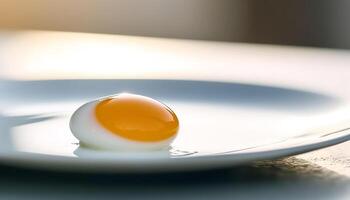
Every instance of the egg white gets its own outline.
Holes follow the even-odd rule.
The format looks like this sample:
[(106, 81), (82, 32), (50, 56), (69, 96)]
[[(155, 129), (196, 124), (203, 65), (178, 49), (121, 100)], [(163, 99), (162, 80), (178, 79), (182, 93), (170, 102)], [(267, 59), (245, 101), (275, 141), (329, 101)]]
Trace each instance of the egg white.
[(165, 140), (154, 142), (146, 142), (130, 140), (113, 133), (103, 127), (97, 120), (95, 114), (95, 106), (103, 99), (99, 99), (87, 103), (83, 105), (76, 110), (71, 117), (70, 122), (70, 128), (74, 136), (79, 140), (81, 144), (98, 149), (114, 150), (123, 151), (132, 151), (155, 150), (165, 149), (169, 148), (170, 143), (174, 140), (176, 135), (169, 138)]

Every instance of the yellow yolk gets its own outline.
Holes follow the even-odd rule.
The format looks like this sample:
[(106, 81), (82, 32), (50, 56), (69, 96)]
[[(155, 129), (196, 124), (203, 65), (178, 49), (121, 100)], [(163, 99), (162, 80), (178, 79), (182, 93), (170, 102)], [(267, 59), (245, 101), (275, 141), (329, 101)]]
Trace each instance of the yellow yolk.
[(156, 142), (168, 139), (172, 137), (177, 133), (179, 126), (179, 122), (174, 112), (169, 108), (163, 104), (150, 98), (145, 97), (143, 96), (127, 94), (122, 94), (102, 100), (96, 105), (95, 112), (96, 119), (101, 125), (112, 133), (127, 139), (142, 142)]

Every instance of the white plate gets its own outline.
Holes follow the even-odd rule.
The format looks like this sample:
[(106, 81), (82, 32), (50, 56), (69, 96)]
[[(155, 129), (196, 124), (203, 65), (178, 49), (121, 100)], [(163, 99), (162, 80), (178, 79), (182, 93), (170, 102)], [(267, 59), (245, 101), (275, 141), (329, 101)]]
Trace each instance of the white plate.
[[(52, 80), (50, 81), (1, 81), (0, 93), (1, 118), (0, 123), (0, 162), (13, 165), (58, 170), (101, 172), (150, 172), (191, 170), (215, 168), (236, 165), (259, 160), (276, 158), (293, 155), (325, 147), (346, 141), (350, 138), (349, 107), (347, 102), (334, 97), (312, 92), (259, 85), (253, 85), (227, 82), (168, 80)], [(76, 108), (83, 103), (98, 97), (121, 92), (129, 92), (145, 95), (160, 100), (172, 108), (178, 115), (181, 126), (181, 130), (170, 151), (156, 152), (104, 152), (80, 147), (77, 140), (72, 135), (68, 127), (69, 117)]]

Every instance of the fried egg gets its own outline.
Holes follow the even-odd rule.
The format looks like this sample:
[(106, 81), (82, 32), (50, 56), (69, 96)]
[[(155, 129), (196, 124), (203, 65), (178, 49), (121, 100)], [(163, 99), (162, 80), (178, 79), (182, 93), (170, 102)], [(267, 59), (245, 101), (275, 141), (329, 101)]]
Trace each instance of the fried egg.
[(122, 93), (91, 101), (78, 108), (73, 114), (70, 120), (70, 128), (74, 136), (84, 145), (100, 149), (121, 150), (129, 151), (140, 150), (153, 150), (166, 149), (175, 138), (179, 129), (179, 121), (175, 113), (169, 107), (162, 103), (151, 98), (139, 95)]

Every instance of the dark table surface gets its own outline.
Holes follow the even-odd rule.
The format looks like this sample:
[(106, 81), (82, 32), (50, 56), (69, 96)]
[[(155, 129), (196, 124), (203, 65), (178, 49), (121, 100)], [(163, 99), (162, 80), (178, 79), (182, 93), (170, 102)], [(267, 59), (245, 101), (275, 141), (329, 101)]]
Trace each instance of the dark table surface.
[[(311, 161), (301, 158), (310, 155), (302, 155), (273, 161), (262, 161), (243, 166), (217, 170), (196, 172), (157, 174), (91, 174), (43, 171), (5, 166), (0, 166), (0, 199), (115, 199), (238, 199), (309, 199), (350, 199), (350, 178), (346, 175), (338, 173), (330, 168), (323, 167)], [(343, 148), (349, 144), (345, 143), (331, 148)], [(320, 151), (329, 151), (329, 148)]]

